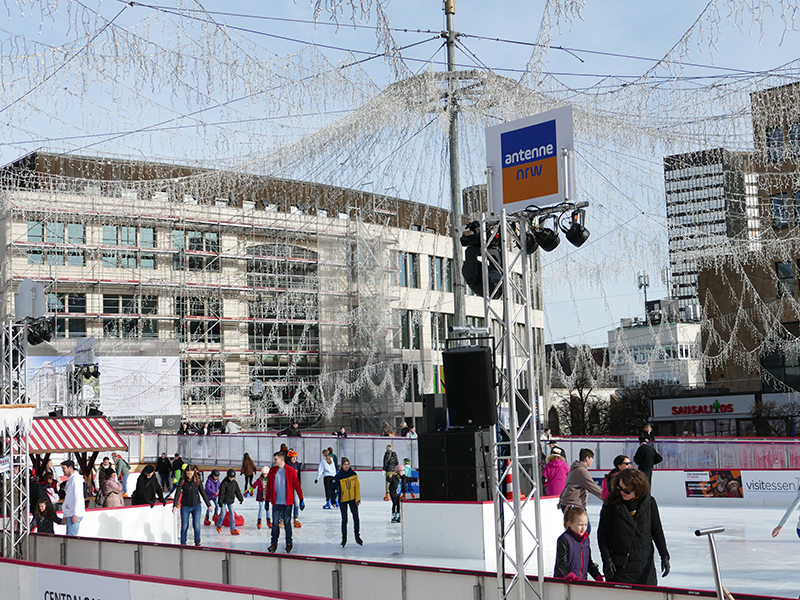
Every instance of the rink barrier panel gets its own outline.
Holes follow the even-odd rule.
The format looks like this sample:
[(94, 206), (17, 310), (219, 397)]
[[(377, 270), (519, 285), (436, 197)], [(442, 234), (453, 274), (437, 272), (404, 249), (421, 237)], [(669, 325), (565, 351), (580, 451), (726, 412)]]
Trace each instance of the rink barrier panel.
[[(215, 600), (245, 596), (295, 599), (333, 597), (333, 572), (337, 573), (343, 595), (348, 600), (461, 600), (474, 597), (474, 586), (481, 586), (481, 598), (492, 598), (496, 593), (496, 573), (336, 558), (273, 554), (212, 548), (200, 548), (137, 542), (66, 537), (33, 533), (31, 548), (33, 562), (0, 559), (0, 573), (7, 574), (4, 563), (22, 568), (43, 568), (41, 563), (70, 571), (131, 580), (131, 600), (155, 597), (169, 600), (170, 596), (152, 594), (153, 586), (193, 587), (192, 598), (205, 600), (204, 590), (214, 593), (207, 598)], [(679, 600), (693, 598), (716, 598), (714, 591), (587, 582), (566, 583), (562, 580), (545, 577), (545, 592), (548, 600)], [(736, 593), (737, 600), (783, 599), (777, 596), (761, 596)], [(139, 574), (129, 574), (137, 559), (141, 567)], [(134, 596), (134, 582), (139, 586)]]

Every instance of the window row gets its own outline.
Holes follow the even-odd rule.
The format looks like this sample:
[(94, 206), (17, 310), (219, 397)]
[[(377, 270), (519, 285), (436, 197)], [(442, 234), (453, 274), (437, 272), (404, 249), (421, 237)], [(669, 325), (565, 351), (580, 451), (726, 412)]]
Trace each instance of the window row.
[(665, 177), (667, 180), (680, 179), (690, 177), (696, 177), (699, 175), (703, 175), (719, 173), (723, 173), (723, 167), (722, 163), (714, 163), (712, 164), (706, 164), (667, 171), (666, 170)]
[[(429, 289), (435, 291), (452, 292), (452, 279), (453, 263), (452, 259), (434, 256), (430, 256), (428, 268), (429, 280)], [(420, 255), (415, 253), (398, 252), (398, 277), (396, 283), (399, 287), (416, 288), (421, 288), (420, 269)]]
[[(400, 310), (400, 348), (405, 349), (421, 349), (421, 325), (419, 311)], [(446, 346), (446, 339), (452, 337), (450, 329), (453, 325), (454, 315), (445, 313), (437, 313), (431, 312), (430, 317), (431, 345), (433, 350), (444, 350)], [(474, 327), (484, 327), (485, 319), (481, 317), (467, 317), (467, 325)]]

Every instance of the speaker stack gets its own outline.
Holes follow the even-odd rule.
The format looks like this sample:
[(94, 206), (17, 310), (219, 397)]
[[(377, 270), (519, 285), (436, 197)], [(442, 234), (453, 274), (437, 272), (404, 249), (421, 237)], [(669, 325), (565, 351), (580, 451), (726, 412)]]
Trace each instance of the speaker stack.
[(492, 501), (489, 470), (491, 461), (491, 431), (486, 430), (478, 431), (454, 431), (419, 435), (420, 499), (432, 501)]
[(493, 362), (490, 348), (473, 346), (449, 349), (442, 352), (445, 379), (446, 395), (428, 395), (423, 398), (423, 432), (419, 436), (420, 499), (432, 501), (492, 501), (490, 473), (492, 436), (497, 419)]

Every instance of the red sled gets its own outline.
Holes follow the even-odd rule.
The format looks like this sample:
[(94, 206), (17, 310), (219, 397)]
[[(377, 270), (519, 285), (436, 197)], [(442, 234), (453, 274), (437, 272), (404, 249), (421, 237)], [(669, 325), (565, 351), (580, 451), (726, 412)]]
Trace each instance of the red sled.
[[(235, 520), (235, 527), (244, 526), (244, 517), (234, 512)], [(227, 512), (223, 520), (222, 527), (230, 527), (230, 521), (229, 517), (231, 512)]]

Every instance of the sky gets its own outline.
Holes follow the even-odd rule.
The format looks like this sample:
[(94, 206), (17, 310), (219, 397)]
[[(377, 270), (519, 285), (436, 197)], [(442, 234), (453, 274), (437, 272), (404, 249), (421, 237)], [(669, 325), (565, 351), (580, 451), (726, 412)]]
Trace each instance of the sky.
[[(706, 3), (687, 0), (669, 2), (612, 0), (554, 1), (549, 4), (581, 7), (580, 17), (574, 14), (551, 27), (551, 47), (545, 58), (547, 70), (578, 95), (587, 88), (619, 87), (621, 81), (633, 81), (671, 52), (695, 23)], [(546, 341), (601, 345), (607, 343), (607, 331), (619, 325), (619, 319), (643, 315), (644, 298), (637, 286), (637, 272), (646, 270), (650, 277), (649, 300), (667, 295), (658, 265), (667, 266), (665, 206), (651, 200), (659, 194), (650, 190), (651, 201), (642, 211), (661, 212), (630, 231), (631, 236), (651, 234), (659, 239), (652, 244), (652, 256), (625, 257), (626, 265), (609, 265), (607, 277), (567, 276), (568, 272), (582, 272), (581, 260), (599, 263), (619, 261), (606, 247), (590, 247), (603, 236), (607, 245), (614, 244), (609, 217), (597, 220), (589, 208), (586, 225), (593, 235), (585, 247), (542, 256), (543, 264), (554, 263), (545, 280)], [(356, 27), (349, 21), (347, 7), (342, 7), (338, 27), (330, 25), (328, 8), (340, 6), (339, 0), (323, 1), (317, 24), (312, 22), (314, 3), (301, 0), (239, 0), (235, 3), (207, 0), (202, 5), (217, 24), (238, 28), (233, 33), (279, 55), (299, 54), (312, 43), (331, 63), (367, 58), (380, 49), (375, 33), (376, 5), (367, 0), (361, 4), (371, 11), (356, 20)], [(744, 0), (715, 2), (722, 16), (718, 22), (703, 26), (687, 40), (682, 76), (697, 78), (688, 84), (706, 88), (723, 76), (767, 72), (797, 58), (799, 24), (785, 24), (780, 4)], [(465, 50), (456, 55), (459, 68), (482, 68), (518, 80), (526, 68), (539, 33), (546, 2), (457, 0), (454, 24)], [(414, 46), (402, 51), (410, 68), (443, 70), (445, 55), (438, 33), (446, 26), (441, 1), (396, 0), (381, 4), (398, 47)], [(10, 54), (16, 49), (11, 32), (24, 35), (45, 45), (57, 46), (75, 38), (78, 28), (68, 26), (73, 2), (24, 2), (10, 7), (9, 21), (0, 32), (3, 53)], [(37, 113), (0, 143), (0, 162), (5, 163), (35, 148), (56, 146), (52, 115), (58, 115), (58, 100), (49, 108), (47, 96), (37, 99)], [(176, 5), (176, 0), (156, 0), (131, 5), (117, 0), (100, 1), (98, 11), (121, 28), (155, 23)], [(382, 58), (362, 63), (366, 73), (379, 89), (395, 81), (392, 71)], [(659, 167), (664, 156), (655, 153), (639, 157), (646, 166), (647, 187), (664, 189)], [(95, 110), (109, 108), (122, 114), (133, 110), (122, 86)], [(192, 48), (184, 33), (152, 24), (152, 39), (174, 38), (175, 43)], [(151, 96), (180, 113), (182, 100), (150, 89)], [(216, 102), (222, 102), (241, 90), (225, 90), (209, 81)], [(63, 149), (91, 152), (92, 146), (75, 141), (63, 142)], [(603, 205), (605, 199), (584, 189), (585, 200)], [(44, 82), (55, 74), (53, 68), (42, 68), (39, 76)], [(137, 116), (144, 125), (152, 125), (153, 117), (145, 112)], [(21, 102), (18, 96), (3, 95), (2, 103)], [(77, 81), (73, 93), (91, 95)], [(148, 152), (132, 143), (131, 155)], [(42, 8), (58, 5), (53, 14), (43, 14)], [(182, 5), (196, 10), (201, 4), (185, 1)], [(575, 168), (587, 170), (595, 167), (579, 162)], [(635, 204), (636, 189), (626, 191)], [(614, 213), (614, 207), (606, 204), (603, 211)], [(32, 59), (30, 68), (35, 72), (38, 63)], [(103, 133), (103, 124), (98, 120), (97, 132)], [(114, 68), (110, 62), (96, 68)]]

